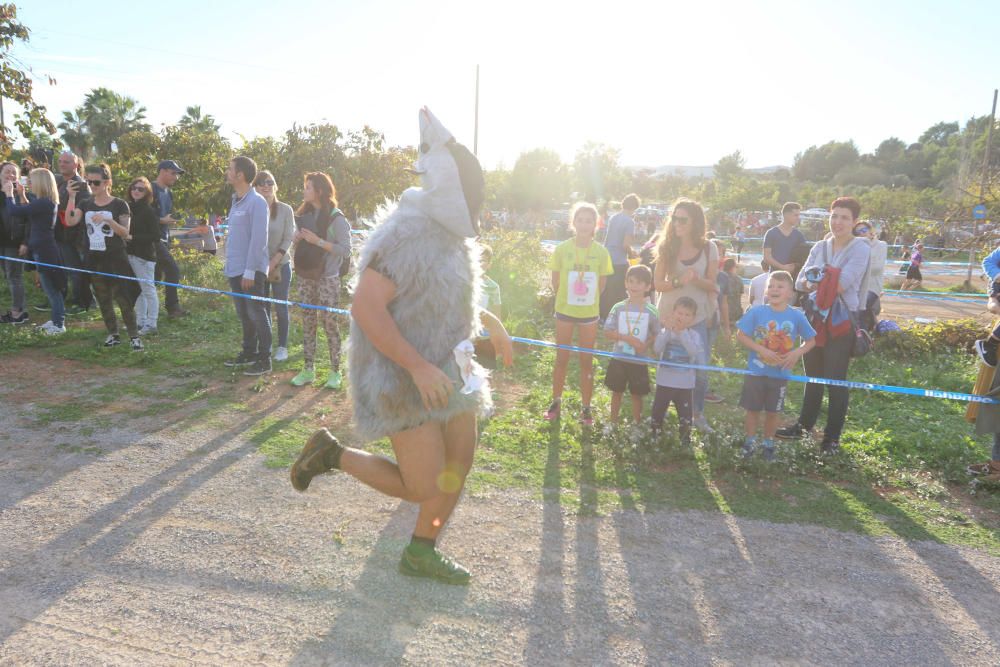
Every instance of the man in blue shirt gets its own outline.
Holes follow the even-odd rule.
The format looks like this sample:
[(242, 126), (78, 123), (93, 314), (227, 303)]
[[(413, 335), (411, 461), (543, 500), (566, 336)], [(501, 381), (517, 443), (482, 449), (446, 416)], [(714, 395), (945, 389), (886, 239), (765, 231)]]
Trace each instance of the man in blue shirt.
[(634, 214), (641, 204), (637, 194), (629, 194), (622, 201), (622, 211), (616, 214), (608, 221), (604, 244), (611, 258), (614, 274), (609, 277), (601, 297), (600, 312), (600, 320), (605, 320), (612, 307), (626, 298), (625, 275), (629, 267), (628, 252), (634, 240), (635, 229)]
[[(185, 172), (175, 160), (163, 160), (158, 165), (158, 174), (152, 184), (154, 199), (154, 210), (157, 210), (160, 221), (161, 239), (155, 244), (156, 254), (155, 279), (177, 284), (180, 282), (180, 270), (169, 249), (170, 242), (169, 229), (179, 221), (173, 217), (173, 197), (170, 189)], [(165, 286), (165, 299), (168, 315), (172, 318), (184, 316), (188, 313), (180, 307), (177, 287)]]
[[(254, 160), (244, 156), (238, 156), (232, 159), (226, 171), (226, 180), (234, 189), (228, 222), (224, 272), (232, 293), (263, 296), (269, 261), (268, 240), (269, 207), (266, 200), (250, 186), (258, 171)], [(243, 333), (242, 352), (234, 359), (224, 363), (231, 367), (247, 366), (244, 375), (261, 375), (271, 372), (270, 352), (272, 335), (267, 303), (243, 297), (234, 297), (235, 308), (240, 319)]]
[(770, 267), (771, 271), (782, 270), (787, 271), (794, 276), (797, 268), (792, 261), (792, 252), (796, 247), (807, 243), (805, 237), (798, 229), (800, 218), (801, 205), (795, 202), (786, 202), (782, 208), (782, 222), (765, 233), (763, 243), (763, 252), (764, 260)]

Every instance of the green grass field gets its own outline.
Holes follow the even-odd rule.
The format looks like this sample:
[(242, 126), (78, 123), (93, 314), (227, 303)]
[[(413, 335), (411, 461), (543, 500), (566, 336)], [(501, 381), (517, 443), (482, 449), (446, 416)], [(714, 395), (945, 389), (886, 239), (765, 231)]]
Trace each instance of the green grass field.
[[(621, 510), (701, 510), (771, 521), (816, 524), (853, 532), (973, 546), (1000, 555), (1000, 497), (994, 489), (970, 486), (964, 466), (989, 457), (988, 437), (976, 437), (964, 417), (965, 403), (854, 390), (840, 455), (820, 457), (816, 442), (781, 443), (776, 463), (743, 462), (737, 454), (743, 413), (736, 407), (742, 378), (719, 373), (711, 375), (711, 387), (727, 400), (706, 410), (717, 433), (683, 448), (673, 435), (674, 416), (669, 414), (666, 435), (657, 442), (644, 432), (634, 439), (627, 423), (611, 436), (603, 436), (609, 396), (601, 384), (604, 370), (598, 369), (594, 428), (584, 428), (574, 419), (579, 408), (576, 367), (572, 362), (561, 423), (545, 423), (540, 417), (549, 400), (553, 351), (533, 348), (519, 355), (513, 368), (497, 372), (494, 391), (503, 408), (482, 423), (480, 448), (467, 488), (471, 494), (493, 494), (512, 490), (560, 504), (586, 515)], [(77, 362), (107, 375), (106, 387), (88, 391), (73, 402), (39, 402), (31, 413), (37, 428), (89, 421), (88, 430), (114, 423), (107, 406), (124, 394), (141, 399), (137, 412), (147, 416), (182, 411), (184, 429), (223, 424), (233, 413), (247, 414), (255, 394), (282, 391), (301, 361), (301, 329), (293, 316), (290, 362), (275, 365), (275, 374), (254, 382), (225, 368), (221, 362), (238, 351), (239, 327), (229, 298), (182, 293), (182, 302), (194, 313), (186, 319), (161, 321), (159, 336), (151, 337), (145, 353), (102, 348), (104, 329), (96, 313), (69, 320), (69, 334), (48, 339), (28, 327), (0, 326), (0, 362), (20, 354)], [(972, 387), (975, 370), (973, 357), (952, 347), (929, 344), (909, 356), (890, 346), (851, 364), (851, 379), (964, 392)], [(337, 413), (332, 426), (348, 433), (346, 393), (330, 393), (303, 414), (279, 420), (264, 414), (245, 436), (258, 447), (266, 466), (289, 466), (315, 425)], [(535, 289), (504, 297), (514, 311), (509, 319), (522, 334), (552, 339), (547, 319), (532, 312)], [(221, 284), (216, 259), (185, 258), (185, 272), (201, 285)], [(743, 366), (743, 353), (729, 345), (715, 361), (717, 365)], [(803, 385), (789, 386), (788, 420), (795, 420)], [(372, 450), (390, 453), (387, 442), (368, 444)], [(325, 378), (324, 358), (319, 355), (319, 377)], [(31, 301), (41, 293), (31, 289)]]

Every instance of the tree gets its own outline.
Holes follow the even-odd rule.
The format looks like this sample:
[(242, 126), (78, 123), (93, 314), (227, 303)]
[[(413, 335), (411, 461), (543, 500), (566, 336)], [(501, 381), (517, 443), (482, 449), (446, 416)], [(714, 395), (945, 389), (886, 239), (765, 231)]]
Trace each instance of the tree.
[(947, 122), (940, 122), (927, 129), (920, 137), (918, 141), (922, 144), (933, 143), (939, 145), (945, 145), (951, 136), (958, 133), (960, 128), (958, 122), (945, 123)]
[(512, 206), (518, 211), (548, 209), (556, 207), (568, 199), (570, 192), (570, 176), (568, 170), (556, 152), (549, 149), (542, 148), (522, 153), (516, 160), (509, 179), (510, 199)]
[(209, 114), (203, 114), (200, 105), (196, 105), (187, 107), (185, 113), (178, 122), (178, 126), (197, 131), (219, 132), (220, 126), (216, 122), (214, 117)]
[(828, 182), (842, 169), (859, 161), (859, 152), (853, 141), (843, 142), (830, 141), (822, 146), (812, 146), (804, 152), (796, 155), (793, 167), (793, 174), (797, 180), (820, 182)]
[(744, 174), (745, 161), (740, 150), (734, 152), (721, 158), (714, 166), (714, 176), (724, 182), (729, 182), (738, 177)]
[[(33, 82), (28, 73), (32, 71), (12, 55), (11, 50), (16, 42), (28, 42), (30, 30), (17, 20), (17, 7), (12, 3), (2, 3), (0, 7), (0, 95), (6, 100), (11, 100), (22, 107), (22, 113), (16, 117), (14, 124), (18, 131), (27, 138), (32, 135), (34, 129), (40, 129), (49, 134), (54, 133), (56, 128), (46, 116), (46, 108), (36, 103), (33, 97)], [(9, 153), (12, 144), (9, 134), (10, 129), (5, 124), (0, 126), (0, 149), (5, 155)], [(50, 84), (56, 82), (49, 78)]]
[(57, 126), (62, 132), (62, 139), (70, 150), (85, 160), (89, 159), (92, 146), (92, 138), (88, 130), (84, 107), (77, 107), (74, 111), (63, 111), (63, 121)]
[(619, 164), (620, 150), (604, 144), (595, 142), (587, 142), (577, 153), (573, 164), (574, 186), (584, 199), (595, 203), (601, 200), (606, 200), (617, 195), (622, 195), (629, 180)]
[(139, 130), (150, 130), (150, 125), (144, 123), (146, 108), (130, 97), (121, 95), (107, 88), (102, 87), (91, 90), (86, 96), (82, 107), (87, 129), (93, 144), (99, 155), (109, 156), (113, 151), (113, 144), (126, 133)]

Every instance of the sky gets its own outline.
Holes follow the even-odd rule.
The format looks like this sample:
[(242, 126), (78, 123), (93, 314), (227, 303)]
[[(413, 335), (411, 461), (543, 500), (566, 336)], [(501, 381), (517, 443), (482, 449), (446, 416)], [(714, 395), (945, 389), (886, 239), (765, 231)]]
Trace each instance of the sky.
[(1000, 85), (1000, 43), (989, 28), (1000, 24), (1000, 1), (860, 0), (829, 2), (668, 1), (428, 0), (298, 0), (288, 3), (247, 0), (241, 3), (176, 0), (157, 4), (106, 0), (98, 5), (58, 0), (18, 2), (19, 19), (32, 31), (30, 42), (12, 50), (36, 75), (35, 96), (56, 123), (94, 87), (103, 86), (138, 99), (154, 127), (175, 122), (191, 104), (214, 116), (236, 147), (246, 137), (281, 134), (295, 123), (331, 122), (348, 131), (367, 125), (384, 133), (390, 144), (415, 145), (418, 109), (426, 104), (463, 144), (473, 147), (476, 65), (480, 65), (479, 157), (486, 168), (511, 167), (522, 152), (541, 147), (555, 149), (567, 163), (587, 140), (619, 148), (623, 165), (708, 165), (739, 149), (750, 167), (792, 164), (796, 153), (831, 140), (854, 140), (864, 153), (892, 135), (912, 143), (931, 124), (989, 114), (994, 88)]

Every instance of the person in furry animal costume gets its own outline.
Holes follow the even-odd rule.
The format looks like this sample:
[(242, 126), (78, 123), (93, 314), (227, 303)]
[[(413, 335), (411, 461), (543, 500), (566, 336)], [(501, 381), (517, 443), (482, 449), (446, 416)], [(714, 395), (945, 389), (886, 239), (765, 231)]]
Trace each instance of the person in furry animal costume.
[(325, 429), (313, 433), (291, 471), (292, 485), (304, 492), (314, 476), (337, 468), (383, 493), (421, 505), (412, 540), (404, 552), (398, 569), (405, 575), (427, 577), (453, 584), (468, 584), (470, 571), (436, 549), (436, 541), (456, 505), (472, 462), (477, 438), (477, 416), (492, 408), (486, 372), (474, 361), (471, 340), (483, 325), (507, 366), (512, 360), (511, 340), (498, 318), (478, 307), (481, 275), (478, 247), (473, 239), (479, 235), (478, 216), (484, 197), (484, 179), (478, 162), (425, 107), (420, 113), (421, 140), (416, 168), (423, 187), (405, 190), (398, 205), (368, 238), (359, 259), (348, 348), (350, 387), (357, 433), (366, 440), (389, 437), (397, 461), (343, 446)]

